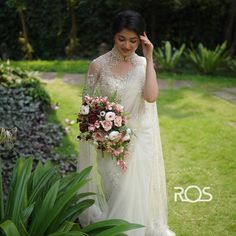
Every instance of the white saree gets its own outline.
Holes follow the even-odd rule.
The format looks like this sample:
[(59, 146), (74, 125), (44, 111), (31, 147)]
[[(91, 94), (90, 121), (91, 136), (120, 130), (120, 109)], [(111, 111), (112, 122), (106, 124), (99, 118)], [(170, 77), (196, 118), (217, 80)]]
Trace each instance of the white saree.
[(119, 103), (123, 105), (125, 109), (129, 114), (128, 125), (134, 132), (129, 148), (129, 157), (125, 160), (128, 166), (128, 170), (124, 172), (106, 152), (104, 158), (101, 152), (96, 150), (96, 146), (84, 141), (80, 141), (80, 153), (78, 161), (78, 171), (92, 164), (93, 168), (91, 175), (91, 182), (82, 190), (98, 193), (95, 197), (95, 204), (83, 213), (80, 220), (83, 225), (101, 220), (119, 218), (134, 223), (144, 224), (144, 228), (126, 232), (130, 236), (173, 236), (176, 234), (168, 228), (167, 219), (167, 204), (166, 181), (159, 127), (159, 124), (156, 103), (147, 103), (142, 96), (142, 92), (145, 80), (146, 66), (146, 59), (134, 53), (129, 57), (132, 67), (126, 75), (117, 75), (113, 73), (113, 68), (123, 59), (115, 47), (112, 50), (96, 59), (91, 63), (88, 74), (86, 84), (86, 91), (93, 96), (97, 90), (103, 96), (110, 96), (117, 92)]

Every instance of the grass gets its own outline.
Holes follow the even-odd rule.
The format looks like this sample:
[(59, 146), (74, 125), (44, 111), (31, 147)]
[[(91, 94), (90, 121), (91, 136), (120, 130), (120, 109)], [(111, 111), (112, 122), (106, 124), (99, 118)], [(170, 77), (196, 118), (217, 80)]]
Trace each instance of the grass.
[[(169, 90), (162, 91), (158, 101), (158, 107), (160, 120), (161, 134), (166, 168), (169, 202), (169, 223), (178, 235), (195, 236), (201, 235), (208, 236), (233, 235), (236, 230), (236, 204), (235, 200), (236, 188), (236, 184), (235, 180), (236, 176), (236, 162), (235, 158), (236, 148), (235, 144), (236, 138), (236, 127), (232, 126), (232, 122), (236, 122), (236, 106), (223, 100), (205, 93), (200, 88), (194, 89), (181, 89), (177, 91)], [(189, 203), (188, 202), (174, 201), (174, 193), (179, 192), (173, 188), (180, 186), (185, 189), (191, 185), (195, 185), (202, 189), (205, 187), (210, 187), (209, 191), (213, 196), (213, 200), (209, 202)], [(188, 192), (187, 196), (191, 199), (196, 199), (198, 196), (198, 192), (195, 190)], [(206, 199), (209, 197), (204, 195), (201, 197)]]
[[(166, 169), (168, 198), (169, 226), (179, 236), (211, 236), (234, 235), (236, 231), (236, 203), (235, 199), (236, 191), (236, 162), (235, 158), (236, 148), (236, 105), (212, 95), (213, 91), (228, 87), (236, 86), (236, 80), (232, 77), (195, 75), (191, 74), (183, 74), (161, 73), (158, 78), (165, 79), (171, 84), (178, 80), (191, 80), (193, 87), (191, 88), (161, 90), (157, 103), (160, 123), (165, 165)], [(50, 120), (59, 121), (66, 127), (64, 120), (66, 118), (75, 120), (80, 105), (82, 88), (79, 86), (66, 84), (61, 80), (56, 80), (51, 83), (44, 85), (51, 96), (53, 103), (59, 102), (60, 109), (50, 115)], [(212, 194), (213, 198), (211, 202), (203, 202), (191, 203), (178, 201), (174, 201), (174, 196), (177, 191), (174, 187), (181, 187), (185, 189), (191, 185), (195, 185), (202, 189), (205, 187), (211, 187), (206, 191)], [(62, 145), (58, 151), (63, 154), (69, 154), (73, 152), (77, 155), (79, 151), (76, 137), (78, 133), (78, 126), (76, 124), (72, 126), (67, 138), (64, 139)], [(192, 189), (186, 193), (190, 199), (196, 199), (199, 194), (196, 189)], [(203, 194), (202, 198), (208, 199), (208, 196)]]
[(87, 71), (90, 61), (88, 60), (62, 60), (64, 61), (56, 60), (49, 61), (47, 60), (37, 60), (33, 61), (11, 61), (11, 64), (15, 66), (19, 67), (23, 69), (35, 71), (49, 72), (68, 73), (84, 73)]
[(62, 145), (57, 149), (58, 153), (64, 155), (69, 156), (73, 153), (76, 157), (79, 151), (78, 146), (79, 144), (77, 139), (78, 133), (78, 127), (77, 122), (72, 125), (68, 125), (65, 121), (65, 119), (76, 122), (76, 117), (80, 107), (81, 103), (81, 99), (82, 87), (75, 85), (71, 85), (64, 83), (58, 79), (50, 83), (44, 85), (50, 96), (53, 104), (59, 103), (59, 109), (54, 112), (49, 113), (49, 120), (53, 122), (60, 122), (64, 128), (69, 127), (69, 131), (67, 136), (63, 140)]

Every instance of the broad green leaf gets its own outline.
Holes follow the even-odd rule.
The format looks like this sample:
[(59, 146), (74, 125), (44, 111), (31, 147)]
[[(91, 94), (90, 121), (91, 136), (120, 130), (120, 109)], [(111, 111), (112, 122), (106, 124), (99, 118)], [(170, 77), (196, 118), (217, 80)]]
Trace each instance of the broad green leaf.
[(73, 221), (85, 210), (94, 204), (94, 200), (90, 199), (86, 199), (88, 200), (84, 200), (78, 203), (77, 204), (70, 207), (65, 210), (61, 218), (57, 219), (57, 220), (56, 224), (60, 224), (59, 225), (67, 220), (72, 221)]
[[(50, 231), (48, 232), (53, 232), (54, 229), (58, 227), (56, 224), (57, 223), (57, 219), (55, 219), (62, 216), (60, 215), (63, 215), (66, 209), (66, 207), (68, 203), (72, 199), (73, 199), (78, 192), (81, 187), (85, 185), (88, 181), (87, 179), (83, 179), (79, 182), (70, 187), (67, 192), (66, 191), (62, 197), (56, 202), (54, 209), (50, 212), (48, 217), (49, 219), (46, 224), (47, 225), (49, 226), (50, 224)], [(55, 220), (55, 224), (53, 223)]]
[(122, 224), (114, 227), (110, 229), (105, 230), (105, 231), (98, 234), (95, 236), (114, 236), (121, 233), (131, 230), (141, 228), (145, 226), (138, 224), (124, 223), (126, 224)]
[(1, 224), (0, 223), (0, 228), (3, 230), (6, 235), (7, 236), (21, 236), (14, 223), (10, 220), (6, 220), (6, 221)]
[(46, 235), (49, 236), (89, 236), (89, 235), (82, 232), (76, 231), (72, 231), (70, 232), (60, 232), (56, 233), (58, 232), (52, 234)]
[(167, 41), (165, 45), (165, 49), (166, 59), (166, 63), (169, 64), (171, 60), (171, 45), (169, 41)]
[(20, 158), (21, 159), (18, 159), (17, 163), (13, 171), (13, 180), (11, 181), (8, 201), (6, 207), (6, 217), (8, 217), (12, 219), (12, 220), (16, 225), (22, 234), (21, 229), (20, 220), (21, 214), (23, 210), (26, 206), (27, 198), (27, 188), (29, 179), (31, 174), (32, 164), (32, 158), (29, 158), (25, 160)]
[(42, 203), (40, 210), (38, 211), (36, 216), (32, 219), (32, 223), (29, 231), (31, 235), (44, 235), (48, 227), (46, 222), (49, 222), (50, 220), (50, 211), (51, 213), (54, 209), (60, 183), (60, 180), (58, 180), (50, 189)]
[(114, 226), (128, 223), (127, 221), (120, 219), (111, 219), (103, 221), (102, 221), (90, 224), (91, 225), (86, 226), (81, 230), (86, 233), (91, 232), (94, 230), (101, 228), (107, 228), (114, 227)]

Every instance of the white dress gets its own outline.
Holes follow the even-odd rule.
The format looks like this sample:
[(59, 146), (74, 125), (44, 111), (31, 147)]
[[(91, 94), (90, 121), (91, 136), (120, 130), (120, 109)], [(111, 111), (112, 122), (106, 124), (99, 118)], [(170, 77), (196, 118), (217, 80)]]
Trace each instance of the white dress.
[(118, 218), (128, 220), (129, 222), (143, 224), (146, 227), (126, 232), (130, 236), (173, 236), (176, 234), (168, 228), (167, 221), (167, 205), (166, 182), (164, 165), (156, 104), (146, 102), (142, 96), (142, 92), (145, 80), (146, 66), (146, 59), (134, 53), (129, 57), (132, 67), (125, 76), (114, 75), (113, 70), (120, 61), (125, 59), (119, 53), (115, 46), (111, 51), (97, 58), (91, 63), (87, 77), (86, 92), (93, 96), (97, 90), (102, 96), (112, 96), (116, 91), (121, 103), (129, 115), (128, 125), (136, 134), (132, 136), (129, 149), (129, 157), (125, 160), (128, 166), (128, 170), (124, 172), (106, 152), (103, 158), (102, 153), (96, 150), (94, 145), (84, 141), (80, 141), (80, 153), (78, 161), (78, 169), (81, 170), (90, 165), (94, 165), (91, 174), (92, 181), (84, 187), (83, 191), (89, 191), (96, 192), (95, 200), (95, 204), (83, 213), (80, 220), (83, 225), (102, 220)]

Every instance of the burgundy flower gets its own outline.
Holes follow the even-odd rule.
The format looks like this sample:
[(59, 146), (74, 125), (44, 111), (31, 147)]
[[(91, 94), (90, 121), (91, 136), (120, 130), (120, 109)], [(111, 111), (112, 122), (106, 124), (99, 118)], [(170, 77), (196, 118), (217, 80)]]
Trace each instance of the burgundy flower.
[(97, 119), (97, 115), (96, 114), (91, 112), (88, 117), (88, 120), (90, 124), (94, 124), (95, 123)]
[(85, 132), (88, 131), (88, 125), (85, 123), (80, 123), (80, 130), (81, 132)]

